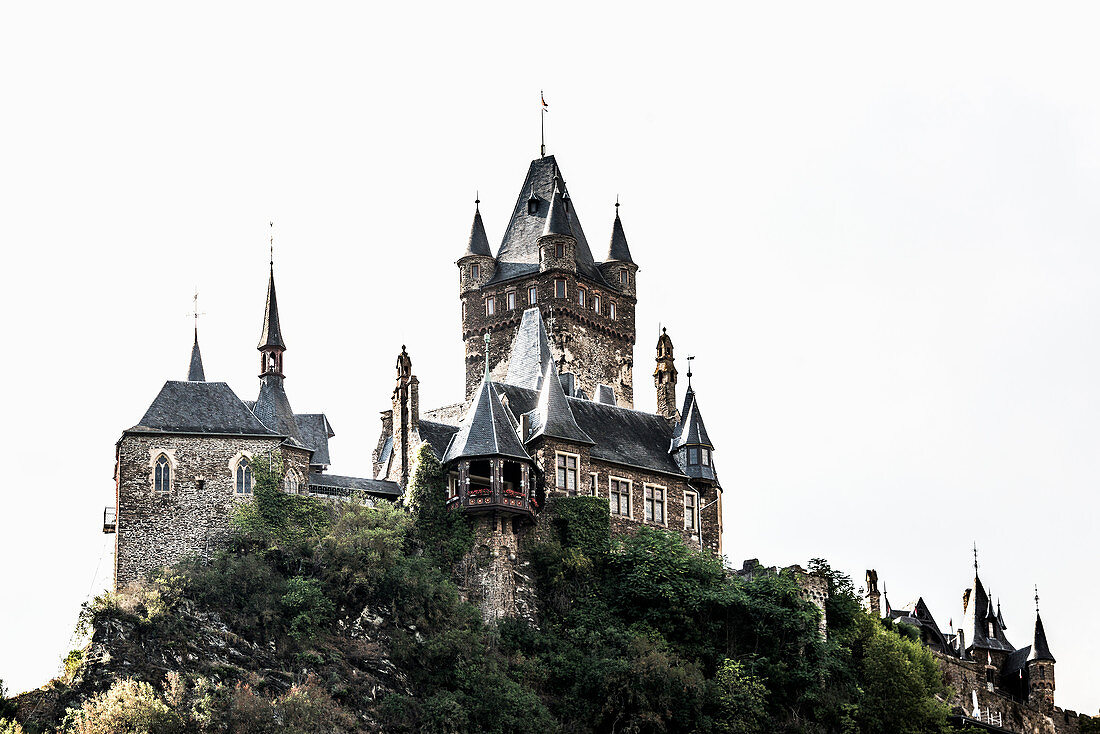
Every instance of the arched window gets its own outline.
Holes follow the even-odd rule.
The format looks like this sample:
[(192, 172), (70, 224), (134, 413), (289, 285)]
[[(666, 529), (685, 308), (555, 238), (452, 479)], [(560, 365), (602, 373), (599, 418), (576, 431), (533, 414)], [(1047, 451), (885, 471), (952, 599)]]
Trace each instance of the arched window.
[(242, 457), (237, 465), (236, 474), (236, 494), (251, 494), (253, 490), (253, 473), (248, 458)]
[(288, 472), (284, 479), (284, 488), (287, 493), (294, 494), (298, 494), (300, 483), (297, 473), (293, 472)]
[(156, 492), (162, 492), (166, 493), (170, 490), (171, 468), (170, 463), (167, 457), (162, 453), (156, 460), (154, 468), (154, 487)]

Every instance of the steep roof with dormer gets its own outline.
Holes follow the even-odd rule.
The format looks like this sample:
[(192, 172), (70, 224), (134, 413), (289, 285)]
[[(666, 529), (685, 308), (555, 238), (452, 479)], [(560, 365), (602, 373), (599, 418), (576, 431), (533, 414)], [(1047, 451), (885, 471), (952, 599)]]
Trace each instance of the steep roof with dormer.
[(536, 408), (529, 413), (531, 424), (530, 435), (521, 438), (526, 442), (541, 437), (552, 437), (576, 443), (589, 444), (595, 443), (589, 435), (583, 431), (577, 423), (561, 385), (556, 368), (552, 362), (546, 367)]
[(973, 586), (964, 608), (964, 628), (970, 636), (967, 640), (968, 650), (986, 650), (1012, 652), (1016, 650), (1005, 636), (1004, 631), (987, 591), (976, 572)]
[(501, 402), (493, 383), (486, 379), (480, 384), (458, 430), (451, 439), (443, 459), (444, 464), (459, 459), (482, 458), (498, 456), (531, 461), (530, 457), (525, 450), (507, 410)]
[[(546, 231), (555, 189), (564, 197), (568, 197), (568, 190), (555, 158), (551, 155), (533, 160), (517, 197), (516, 204), (496, 256), (497, 268), (491, 283), (539, 272), (539, 253), (538, 240)], [(606, 283), (596, 265), (576, 212), (576, 208), (571, 201), (565, 211), (562, 223), (554, 228), (573, 236), (577, 240), (576, 257), (578, 273), (598, 283)], [(536, 202), (533, 213), (529, 213), (528, 203), (533, 198)]]

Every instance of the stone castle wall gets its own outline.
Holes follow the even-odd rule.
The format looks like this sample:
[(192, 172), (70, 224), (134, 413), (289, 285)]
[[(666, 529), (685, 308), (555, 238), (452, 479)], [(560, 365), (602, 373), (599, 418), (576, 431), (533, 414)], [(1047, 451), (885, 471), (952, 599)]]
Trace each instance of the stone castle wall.
[[(119, 588), (141, 578), (151, 571), (189, 556), (207, 557), (229, 538), (231, 513), (237, 503), (249, 500), (235, 492), (235, 462), (242, 453), (261, 458), (280, 450), (280, 439), (142, 434), (127, 434), (118, 442), (116, 471), (116, 505), (118, 513), (115, 541), (115, 587)], [(172, 467), (170, 491), (156, 492), (153, 483), (153, 463), (162, 452), (168, 457)], [(296, 471), (303, 481), (308, 477), (308, 452), (283, 447), (284, 469)]]

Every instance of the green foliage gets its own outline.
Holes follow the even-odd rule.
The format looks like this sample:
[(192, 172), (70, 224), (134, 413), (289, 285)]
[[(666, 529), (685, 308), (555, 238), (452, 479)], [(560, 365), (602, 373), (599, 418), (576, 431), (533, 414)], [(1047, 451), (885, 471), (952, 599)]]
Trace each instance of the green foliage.
[(84, 660), (84, 649), (74, 649), (67, 654), (63, 661), (64, 676), (66, 680), (72, 680), (80, 668)]
[(12, 719), (0, 717), (0, 734), (25, 734), (25, 730), (19, 723)]
[(416, 520), (414, 542), (426, 553), (436, 559), (439, 564), (446, 568), (453, 567), (472, 548), (474, 536), (469, 520), (464, 513), (448, 510), (446, 502), (446, 478), (440, 463), (431, 447), (426, 442), (417, 449), (413, 474), (409, 487), (409, 500)]
[(150, 684), (127, 678), (115, 683), (109, 690), (86, 701), (81, 708), (71, 710), (65, 724), (65, 730), (74, 734), (172, 734), (185, 731), (185, 720), (159, 697)]
[(298, 641), (311, 639), (332, 620), (335, 609), (333, 602), (327, 598), (319, 580), (295, 575), (287, 581), (285, 594), (281, 597), (280, 602), (289, 620), (289, 634)]
[(766, 701), (768, 691), (764, 681), (748, 672), (747, 668), (741, 663), (727, 658), (719, 668), (712, 683), (711, 696), (714, 706), (714, 730), (726, 734), (749, 734), (766, 731), (767, 716)]
[(1080, 719), (1080, 730), (1081, 734), (1100, 734), (1100, 716), (1092, 717), (1082, 715)]
[(251, 463), (253, 474), (253, 490), (251, 502), (242, 502), (237, 506), (233, 520), (244, 540), (263, 547), (289, 547), (305, 543), (325, 532), (331, 523), (330, 513), (323, 502), (304, 495), (288, 494), (282, 490), (283, 464), (281, 456), (277, 451), (270, 459), (259, 457), (253, 459)]
[(599, 559), (607, 555), (610, 549), (610, 516), (606, 499), (596, 497), (578, 496), (577, 497), (555, 498), (553, 504), (555, 527), (565, 546), (575, 548), (589, 558)]
[[(7, 698), (7, 689), (1, 678), (0, 680), (0, 722), (15, 715), (16, 707), (15, 702)], [(3, 734), (3, 729), (0, 729), (0, 734)]]

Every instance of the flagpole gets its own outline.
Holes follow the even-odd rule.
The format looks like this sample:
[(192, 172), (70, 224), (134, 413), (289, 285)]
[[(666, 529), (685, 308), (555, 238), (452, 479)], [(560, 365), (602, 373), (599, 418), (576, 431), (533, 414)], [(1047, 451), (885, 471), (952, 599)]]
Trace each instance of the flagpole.
[(545, 157), (545, 118), (546, 106), (542, 90), (540, 90), (540, 100), (543, 104), (540, 108), (540, 157)]

